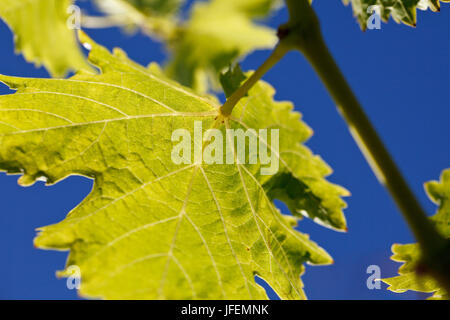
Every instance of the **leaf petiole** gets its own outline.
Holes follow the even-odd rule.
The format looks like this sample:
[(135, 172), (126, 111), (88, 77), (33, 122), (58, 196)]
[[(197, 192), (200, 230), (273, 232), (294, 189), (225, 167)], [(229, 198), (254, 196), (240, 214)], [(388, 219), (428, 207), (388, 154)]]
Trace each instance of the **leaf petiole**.
[(220, 108), (220, 113), (226, 117), (230, 115), (233, 109), (236, 105), (248, 92), (264, 75), (267, 71), (271, 69), (276, 63), (278, 63), (289, 50), (289, 48), (285, 46), (280, 42), (273, 50), (270, 55), (258, 69), (236, 90), (226, 101)]

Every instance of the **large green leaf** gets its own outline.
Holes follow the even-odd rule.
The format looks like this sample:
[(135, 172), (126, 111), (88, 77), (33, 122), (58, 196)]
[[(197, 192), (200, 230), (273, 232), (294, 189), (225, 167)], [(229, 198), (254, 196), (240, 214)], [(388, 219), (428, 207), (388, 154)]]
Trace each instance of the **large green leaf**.
[[(394, 254), (392, 257), (393, 260), (404, 263), (399, 269), (399, 276), (383, 279), (384, 282), (390, 285), (388, 289), (397, 292), (404, 292), (408, 290), (419, 291), (423, 292), (434, 293), (432, 299), (450, 299), (450, 296), (439, 285), (432, 277), (424, 275), (420, 276), (415, 273), (420, 256), (420, 248), (418, 244), (408, 244), (404, 245), (394, 244), (392, 250)], [(426, 189), (429, 196), (439, 207), (437, 212), (431, 219), (440, 233), (446, 238), (450, 238), (450, 169), (446, 169), (442, 174), (440, 182), (433, 181), (426, 184)]]
[(217, 89), (218, 81), (218, 74), (234, 60), (245, 55), (254, 50), (274, 47), (277, 40), (274, 30), (261, 25), (255, 24), (253, 20), (266, 16), (278, 1), (270, 0), (212, 0), (208, 2), (196, 2), (192, 10), (190, 18), (186, 23), (181, 26), (177, 35), (169, 44), (173, 55), (168, 67), (168, 74), (183, 84), (191, 87), (200, 92), (206, 91), (211, 83)]
[(26, 60), (34, 62), (38, 65), (43, 64), (53, 76), (61, 76), (70, 70), (76, 70), (89, 67), (88, 66), (78, 45), (74, 30), (69, 29), (67, 22), (69, 18), (68, 8), (72, 1), (68, 0), (35, 0), (31, 1), (19, 0), (0, 0), (0, 16), (10, 27), (14, 33), (17, 51), (22, 52)]
[[(253, 281), (256, 275), (266, 280), (283, 300), (304, 298), (300, 276), (304, 270), (303, 263), (328, 264), (332, 262), (330, 256), (305, 235), (293, 229), (297, 219), (280, 214), (272, 202), (272, 198), (286, 198), (293, 203), (294, 215), (305, 214), (324, 224), (340, 229), (346, 229), (342, 209), (346, 205), (339, 196), (347, 194), (345, 190), (328, 182), (323, 178), (331, 172), (323, 161), (301, 144), (311, 135), (311, 130), (302, 122), (290, 103), (273, 101), (274, 90), (264, 82), (257, 84), (236, 108), (230, 119), (219, 115), (217, 104), (161, 76), (156, 67), (144, 68), (129, 60), (121, 50), (115, 50), (114, 56), (82, 34), (84, 45), (92, 48), (89, 60), (101, 69), (100, 75), (80, 73), (67, 80), (23, 78), (0, 76), (0, 80), (18, 91), (14, 94), (0, 96), (0, 170), (23, 174), (18, 183), (28, 186), (38, 179), (45, 179), (49, 185), (75, 173), (95, 179), (91, 194), (61, 222), (40, 229), (34, 244), (40, 248), (70, 250), (67, 266), (76, 265), (81, 268), (82, 282), (80, 292), (85, 297), (145, 299), (150, 298), (185, 299), (196, 298), (231, 299), (266, 298), (265, 291)], [(182, 128), (192, 132), (195, 121), (201, 121), (204, 129), (215, 127), (224, 132), (226, 128), (275, 128), (280, 130), (279, 153), (263, 136), (254, 135), (281, 162), (277, 175), (260, 175), (262, 164), (175, 164), (171, 159), (173, 130)], [(59, 274), (67, 276), (69, 268)]]
[[(381, 17), (386, 23), (391, 15), (395, 21), (399, 23), (401, 22), (411, 26), (416, 26), (417, 21), (416, 16), (416, 9), (418, 8), (426, 11), (429, 8), (434, 11), (440, 11), (440, 4), (439, 0), (342, 0), (346, 4), (351, 3), (353, 8), (354, 14), (360, 24), (362, 29), (366, 29), (368, 20), (372, 13), (368, 11), (368, 7), (375, 5), (379, 8)], [(450, 2), (450, 0), (441, 0), (441, 2)]]

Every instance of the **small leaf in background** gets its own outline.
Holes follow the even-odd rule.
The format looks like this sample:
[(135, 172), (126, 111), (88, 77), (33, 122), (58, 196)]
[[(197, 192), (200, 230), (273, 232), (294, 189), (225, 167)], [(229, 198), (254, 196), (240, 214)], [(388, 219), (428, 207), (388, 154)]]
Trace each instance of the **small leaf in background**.
[(219, 88), (218, 74), (237, 59), (242, 57), (254, 50), (272, 48), (278, 40), (273, 29), (257, 24), (253, 20), (267, 16), (279, 2), (272, 0), (253, 0), (249, 1), (233, 0), (212, 0), (208, 2), (198, 2), (194, 3), (189, 20), (182, 25), (177, 36), (168, 44), (173, 56), (170, 60), (167, 68), (168, 74), (182, 84), (193, 88), (198, 92), (206, 92), (211, 86), (215, 89)]
[[(399, 276), (382, 280), (389, 285), (388, 289), (392, 291), (400, 293), (409, 290), (431, 293), (435, 293), (430, 299), (450, 299), (449, 295), (434, 279), (427, 275), (417, 275), (416, 270), (420, 257), (420, 248), (418, 244), (408, 244), (402, 245), (398, 244), (394, 244), (392, 248), (393, 253), (392, 260), (405, 263), (399, 269)], [(437, 213), (430, 218), (435, 225), (438, 231), (446, 238), (450, 238), (450, 169), (445, 169), (442, 174), (440, 182), (434, 181), (426, 183), (426, 190), (431, 200), (439, 206)]]
[[(302, 144), (310, 137), (311, 131), (301, 120), (291, 103), (274, 101), (274, 88), (260, 81), (237, 106), (230, 118), (222, 118), (214, 100), (199, 96), (189, 89), (165, 78), (154, 64), (145, 69), (130, 60), (118, 48), (112, 54), (82, 34), (81, 41), (92, 48), (89, 58), (102, 72), (96, 76), (82, 71), (69, 79), (37, 79), (0, 76), (0, 80), (18, 92), (0, 97), (0, 170), (23, 174), (18, 183), (28, 186), (43, 176), (49, 185), (74, 174), (94, 178), (94, 185), (91, 194), (60, 222), (40, 229), (34, 244), (39, 248), (70, 250), (67, 266), (78, 265), (82, 278), (80, 292), (85, 297), (123, 299), (266, 299), (266, 293), (254, 280), (255, 275), (265, 280), (282, 299), (305, 299), (300, 275), (304, 272), (304, 264), (330, 264), (332, 258), (306, 235), (295, 230), (296, 217), (282, 215), (276, 208), (267, 192), (276, 188), (279, 196), (289, 192), (289, 186), (278, 175), (286, 175), (303, 186), (302, 193), (288, 194), (295, 207), (294, 216), (306, 211), (315, 221), (338, 228), (346, 228), (343, 214), (345, 190), (324, 179), (331, 172), (327, 165)], [(216, 128), (225, 135), (225, 129), (257, 129), (271, 128), (279, 130), (279, 152), (270, 151), (271, 156), (279, 160), (279, 172), (275, 175), (261, 175), (262, 163), (208, 164), (204, 163), (176, 164), (172, 159), (173, 143), (171, 137), (175, 129), (186, 129), (192, 134), (195, 121), (203, 123), (203, 129)], [(253, 132), (257, 141), (271, 150), (275, 146), (267, 139)], [(58, 273), (64, 277), (70, 274), (67, 269)]]
[[(162, 1), (156, 0), (141, 1), (133, 0), (97, 0), (98, 6), (107, 16), (113, 24), (124, 27), (128, 30), (138, 27), (148, 35), (164, 41), (172, 54), (166, 69), (168, 75), (182, 84), (192, 88), (199, 94), (207, 93), (212, 87), (215, 91), (220, 88), (219, 79), (219, 74), (230, 64), (254, 50), (272, 48), (277, 40), (274, 30), (253, 21), (264, 18), (283, 3), (279, 0), (222, 0), (194, 1), (187, 20), (183, 21), (180, 17), (181, 0)], [(98, 19), (85, 17), (85, 26), (89, 26), (90, 19), (94, 28)]]
[[(417, 9), (425, 10), (430, 9), (433, 11), (440, 11), (440, 4), (439, 0), (343, 0), (344, 4), (352, 4), (354, 14), (363, 30), (366, 30), (368, 19), (373, 13), (372, 11), (368, 10), (370, 6), (378, 6), (382, 20), (387, 22), (391, 16), (398, 23), (402, 22), (403, 23), (412, 26), (416, 26), (417, 23), (416, 14)], [(441, 2), (450, 2), (450, 0), (441, 0)]]
[(168, 15), (172, 14), (177, 13), (182, 4), (183, 4), (184, 0), (125, 0), (129, 3), (141, 11), (147, 14), (152, 15)]
[(18, 0), (0, 0), (0, 16), (9, 26), (14, 34), (17, 52), (22, 53), (27, 61), (33, 62), (37, 65), (43, 64), (52, 76), (63, 76), (69, 71), (73, 71), (90, 68), (86, 62), (78, 43), (75, 35), (75, 31), (69, 28), (67, 22), (69, 18), (68, 8), (74, 2), (69, 0), (36, 0), (32, 1)]
[(233, 68), (230, 64), (230, 66), (226, 72), (221, 73), (219, 79), (222, 87), (227, 98), (233, 94), (241, 85), (247, 78), (245, 75), (242, 71), (239, 64), (236, 64)]
[(116, 25), (132, 31), (138, 27), (145, 33), (150, 36), (164, 40), (168, 40), (173, 36), (177, 29), (178, 17), (179, 12), (184, 0), (95, 0), (96, 6), (106, 15), (106, 19), (93, 17), (84, 17), (84, 27), (99, 27), (98, 22), (107, 21), (106, 26), (112, 26)]

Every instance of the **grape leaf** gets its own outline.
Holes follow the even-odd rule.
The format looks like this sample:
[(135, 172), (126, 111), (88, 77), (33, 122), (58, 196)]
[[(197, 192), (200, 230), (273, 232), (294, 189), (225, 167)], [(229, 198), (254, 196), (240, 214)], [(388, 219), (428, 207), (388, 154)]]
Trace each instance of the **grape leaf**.
[[(420, 249), (419, 244), (405, 244), (407, 245), (394, 244), (392, 248), (393, 253), (392, 260), (405, 263), (399, 269), (399, 276), (382, 280), (389, 285), (388, 289), (392, 291), (401, 293), (410, 290), (430, 293), (434, 293), (431, 299), (450, 299), (450, 295), (444, 291), (434, 279), (429, 276), (425, 275), (419, 277), (416, 273), (416, 269), (420, 256)], [(440, 233), (446, 238), (450, 238), (450, 169), (447, 169), (442, 172), (440, 182), (434, 181), (426, 183), (426, 190), (429, 196), (440, 207), (434, 216), (430, 218)]]
[(36, 0), (32, 1), (16, 0), (0, 0), (0, 16), (9, 26), (15, 34), (16, 50), (22, 52), (26, 60), (34, 62), (37, 65), (43, 64), (53, 76), (63, 76), (68, 70), (76, 70), (89, 67), (84, 58), (79, 46), (73, 30), (69, 29), (67, 22), (69, 18), (68, 9), (73, 2), (69, 0)]
[[(264, 82), (258, 83), (227, 118), (219, 115), (218, 106), (212, 99), (201, 97), (161, 75), (157, 67), (144, 68), (133, 62), (118, 48), (113, 55), (81, 33), (81, 41), (91, 49), (89, 60), (102, 71), (97, 75), (81, 72), (68, 79), (37, 79), (0, 76), (0, 80), (18, 92), (0, 97), (0, 170), (22, 174), (18, 182), (25, 186), (43, 178), (51, 185), (70, 175), (78, 174), (94, 179), (94, 186), (89, 196), (59, 223), (41, 228), (34, 242), (38, 248), (70, 250), (66, 269), (58, 274), (69, 277), (72, 264), (80, 267), (82, 279), (80, 293), (84, 297), (134, 299), (230, 299), (267, 299), (265, 292), (254, 280), (255, 275), (261, 277), (284, 299), (305, 298), (300, 277), (304, 270), (303, 263), (328, 264), (332, 262), (330, 256), (307, 236), (293, 229), (298, 219), (280, 213), (271, 201), (275, 194), (270, 190), (278, 190), (277, 195), (288, 198), (296, 204), (293, 214), (306, 213), (322, 223), (341, 229), (346, 228), (342, 211), (345, 205), (341, 198), (346, 190), (324, 180), (331, 171), (322, 160), (301, 144), (310, 137), (311, 131), (300, 119), (289, 102), (273, 101), (274, 89)], [(280, 160), (280, 167), (277, 175), (260, 175), (262, 164), (206, 164), (200, 161), (189, 164), (175, 164), (170, 156), (175, 143), (170, 139), (174, 130), (182, 128), (192, 132), (195, 121), (200, 121), (205, 129), (214, 127), (224, 132), (226, 128), (279, 128), (279, 153), (268, 140), (254, 132), (255, 138)], [(295, 183), (301, 186), (301, 193), (290, 193), (290, 186)]]
[(177, 36), (168, 43), (173, 55), (167, 69), (169, 75), (184, 85), (194, 88), (197, 92), (205, 92), (209, 87), (218, 88), (217, 75), (233, 61), (239, 57), (242, 57), (252, 51), (258, 49), (272, 48), (277, 40), (274, 30), (261, 25), (255, 24), (252, 20), (266, 16), (278, 2), (273, 0), (253, 0), (249, 1), (233, 0), (210, 0), (212, 1), (195, 3), (189, 20), (181, 26)]
[[(345, 4), (352, 4), (354, 14), (356, 17), (362, 29), (365, 31), (369, 17), (373, 15), (373, 11), (368, 10), (369, 7), (374, 5), (378, 6), (380, 15), (383, 21), (387, 22), (390, 16), (398, 23), (402, 22), (403, 23), (412, 26), (416, 26), (417, 22), (416, 15), (416, 9), (426, 10), (429, 8), (433, 11), (440, 11), (440, 4), (439, 0), (343, 0)], [(442, 2), (450, 2), (450, 0), (440, 0)]]

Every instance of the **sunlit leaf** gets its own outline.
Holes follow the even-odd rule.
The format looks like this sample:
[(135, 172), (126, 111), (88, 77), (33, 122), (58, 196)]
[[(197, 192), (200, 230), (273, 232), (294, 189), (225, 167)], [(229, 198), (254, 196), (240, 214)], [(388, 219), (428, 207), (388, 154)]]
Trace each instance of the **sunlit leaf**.
[[(70, 22), (76, 28), (77, 12), (68, 10), (73, 1), (67, 0), (36, 0), (32, 1), (18, 0), (0, 0), (0, 16), (9, 26), (14, 34), (17, 52), (22, 53), (26, 60), (33, 62), (37, 65), (43, 64), (53, 76), (63, 76), (70, 70), (78, 70), (84, 68), (89, 68), (80, 49), (73, 29), (70, 29)], [(71, 18), (70, 13), (74, 15)]]
[[(353, 12), (361, 26), (362, 29), (366, 29), (367, 23), (370, 17), (373, 15), (374, 11), (368, 8), (374, 5), (373, 10), (376, 7), (383, 21), (387, 22), (391, 16), (398, 23), (402, 22), (403, 23), (412, 26), (416, 26), (417, 22), (416, 13), (417, 9), (425, 10), (430, 9), (433, 11), (440, 11), (440, 4), (439, 0), (342, 0), (346, 4), (351, 3), (353, 8)], [(450, 0), (441, 0), (441, 2), (450, 2)]]
[[(328, 264), (332, 262), (330, 256), (306, 235), (293, 229), (297, 219), (281, 214), (271, 201), (276, 198), (288, 200), (295, 216), (305, 214), (322, 223), (338, 229), (345, 229), (342, 195), (347, 195), (345, 190), (326, 181), (324, 177), (330, 173), (329, 167), (302, 144), (310, 137), (311, 131), (300, 119), (300, 114), (292, 111), (292, 103), (273, 101), (274, 90), (264, 82), (258, 83), (240, 103), (229, 117), (220, 116), (214, 100), (198, 96), (190, 90), (160, 75), (157, 67), (144, 68), (128, 59), (122, 51), (116, 49), (113, 55), (83, 35), (81, 41), (91, 48), (90, 61), (101, 69), (101, 74), (93, 75), (82, 72), (69, 79), (37, 79), (0, 76), (0, 80), (18, 91), (14, 94), (0, 96), (0, 170), (22, 174), (19, 184), (28, 186), (43, 176), (49, 185), (75, 174), (95, 179), (90, 195), (59, 223), (41, 228), (34, 243), (38, 248), (70, 250), (66, 270), (59, 275), (69, 275), (70, 265), (80, 267), (82, 279), (80, 293), (87, 297), (139, 299), (150, 298), (175, 299), (205, 298), (212, 299), (267, 299), (264, 289), (255, 283), (255, 275), (264, 279), (283, 300), (305, 298), (300, 276), (304, 271), (303, 263)], [(204, 129), (218, 128), (224, 135), (226, 128), (258, 130), (251, 134), (278, 160), (279, 170), (271, 175), (262, 175), (262, 162), (253, 163), (207, 164), (203, 161), (176, 165), (171, 154), (176, 143), (170, 139), (175, 129), (184, 129), (193, 135), (195, 123), (201, 123)], [(261, 136), (258, 129), (279, 129), (279, 152), (270, 138)], [(202, 150), (209, 145), (205, 139), (194, 139), (203, 145)], [(301, 189), (292, 192), (291, 185)]]
[[(449, 295), (445, 291), (434, 279), (427, 275), (423, 275), (419, 276), (416, 271), (420, 257), (420, 248), (418, 244), (408, 244), (404, 245), (394, 244), (392, 250), (394, 254), (391, 259), (404, 263), (399, 269), (399, 276), (382, 280), (389, 285), (388, 289), (392, 291), (401, 293), (410, 290), (430, 293), (434, 293), (431, 299), (450, 299)], [(450, 169), (446, 169), (442, 174), (440, 182), (436, 181), (428, 182), (426, 185), (427, 192), (432, 201), (440, 207), (434, 216), (430, 218), (440, 233), (446, 238), (450, 238)]]
[(173, 56), (169, 63), (168, 73), (184, 85), (190, 86), (199, 92), (205, 92), (211, 86), (218, 88), (218, 76), (220, 72), (235, 60), (257, 49), (273, 48), (277, 40), (274, 29), (254, 23), (255, 19), (266, 16), (278, 1), (271, 0), (253, 0), (249, 1), (233, 0), (212, 0), (208, 2), (196, 2), (192, 10), (189, 20), (181, 27), (177, 36), (169, 43)]

